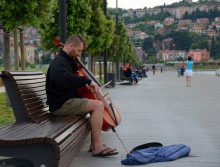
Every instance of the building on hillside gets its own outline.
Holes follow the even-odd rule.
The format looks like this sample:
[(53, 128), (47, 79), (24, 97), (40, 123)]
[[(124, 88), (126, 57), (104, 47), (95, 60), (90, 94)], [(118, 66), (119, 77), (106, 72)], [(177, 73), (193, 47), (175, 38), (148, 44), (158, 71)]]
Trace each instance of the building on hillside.
[(166, 30), (165, 28), (157, 28), (159, 29), (155, 30), (155, 34), (165, 34)]
[(176, 8), (175, 17), (179, 19), (182, 19), (183, 15), (187, 12), (188, 14), (192, 14), (192, 8), (190, 7), (184, 6), (180, 6)]
[(163, 11), (169, 12), (170, 14), (178, 19), (182, 19), (183, 15), (187, 12), (189, 14), (193, 13), (192, 12), (192, 7), (183, 6), (179, 6), (176, 8), (163, 8)]
[(161, 8), (149, 8), (146, 10), (146, 14), (147, 13), (150, 15), (156, 15), (160, 13), (161, 12)]
[(213, 38), (215, 38), (219, 35), (218, 34), (215, 29), (208, 29), (204, 31), (204, 35), (205, 34), (211, 38), (215, 37)]
[(216, 24), (215, 26), (218, 31), (220, 31), (220, 24)]
[(163, 24), (162, 24), (158, 22), (159, 23), (154, 24), (155, 29), (162, 28), (164, 27)]
[(137, 17), (143, 17), (146, 12), (145, 9), (137, 9), (135, 10), (134, 11), (134, 15)]
[(138, 25), (134, 23), (132, 24), (127, 24), (126, 27), (129, 28), (133, 28), (138, 26)]
[(172, 16), (176, 16), (176, 8), (163, 8), (163, 11), (166, 12), (170, 13)]
[(207, 26), (206, 24), (201, 24), (195, 23), (197, 24), (193, 24), (190, 26), (190, 30), (188, 31), (198, 33), (202, 33), (206, 30)]
[(148, 36), (145, 32), (139, 31), (135, 31), (128, 29), (127, 32), (128, 36), (136, 39), (144, 39), (148, 37)]
[(153, 26), (158, 23), (160, 23), (154, 20), (151, 21), (148, 21), (147, 24), (149, 26)]
[(192, 20), (190, 19), (182, 19), (184, 20), (179, 20), (178, 25), (182, 26), (185, 25), (191, 25), (192, 24)]
[(177, 30), (180, 31), (188, 31), (189, 29), (189, 27), (187, 26), (178, 26)]
[(175, 20), (174, 17), (166, 17), (163, 23), (165, 24), (163, 25), (172, 25), (173, 24)]
[(123, 14), (123, 17), (134, 17), (134, 10), (133, 9), (129, 9), (128, 11), (127, 9), (127, 12)]
[(215, 17), (215, 21), (216, 23), (220, 23), (220, 17)]
[(198, 18), (196, 21), (197, 23), (202, 24), (208, 24), (209, 23), (209, 19), (207, 18)]
[(184, 59), (182, 60), (186, 59), (186, 51), (182, 51), (170, 50), (161, 50), (157, 53), (157, 57), (159, 60), (166, 61), (171, 61), (169, 60), (173, 61), (178, 60), (181, 56), (181, 59)]
[(210, 52), (205, 49), (198, 49), (194, 50), (190, 49), (188, 53), (187, 51), (187, 57), (190, 57), (188, 56), (192, 57), (193, 61), (195, 62), (199, 62), (203, 61), (204, 62), (208, 62), (210, 59)]

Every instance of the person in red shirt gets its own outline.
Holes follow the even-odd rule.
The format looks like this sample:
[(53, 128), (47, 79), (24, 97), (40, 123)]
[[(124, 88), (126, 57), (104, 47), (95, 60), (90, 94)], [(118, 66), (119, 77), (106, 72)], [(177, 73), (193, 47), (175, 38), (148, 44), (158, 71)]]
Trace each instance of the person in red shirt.
[(183, 77), (184, 76), (185, 68), (185, 64), (183, 62), (180, 66), (181, 72), (181, 76)]

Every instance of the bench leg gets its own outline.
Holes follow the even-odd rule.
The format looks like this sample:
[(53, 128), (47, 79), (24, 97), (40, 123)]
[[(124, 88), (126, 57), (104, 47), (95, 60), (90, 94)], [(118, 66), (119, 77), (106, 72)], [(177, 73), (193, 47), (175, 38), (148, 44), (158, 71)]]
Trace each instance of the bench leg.
[(0, 155), (3, 156), (10, 157), (14, 157), (24, 159), (31, 161), (34, 165), (34, 166), (39, 167), (42, 165), (48, 166), (53, 166), (54, 161), (53, 160), (53, 148), (51, 145), (47, 144), (27, 144), (29, 145), (17, 146), (0, 146)]

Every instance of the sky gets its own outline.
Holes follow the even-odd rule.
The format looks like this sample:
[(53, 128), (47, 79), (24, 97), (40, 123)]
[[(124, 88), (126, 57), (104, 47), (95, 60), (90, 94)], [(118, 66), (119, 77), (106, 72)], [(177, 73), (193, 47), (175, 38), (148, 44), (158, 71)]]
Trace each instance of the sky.
[[(152, 7), (163, 5), (165, 3), (166, 5), (181, 1), (182, 0), (117, 0), (118, 2), (118, 8), (128, 9), (132, 8), (133, 9), (143, 8), (145, 7), (150, 8), (154, 8)], [(108, 7), (115, 8), (116, 8), (116, 0), (107, 0), (108, 6)], [(193, 0), (193, 2), (197, 2), (199, 0)]]

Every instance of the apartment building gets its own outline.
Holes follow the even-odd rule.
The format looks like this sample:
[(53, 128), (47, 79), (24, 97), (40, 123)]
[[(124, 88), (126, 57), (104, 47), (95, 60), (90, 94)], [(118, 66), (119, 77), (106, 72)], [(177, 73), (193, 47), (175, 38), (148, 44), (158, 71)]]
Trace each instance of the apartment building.
[(206, 62), (210, 60), (210, 52), (205, 49), (197, 49), (195, 50), (189, 50), (189, 52), (187, 52), (187, 57), (190, 57), (188, 56), (192, 57), (193, 61), (195, 62), (206, 61)]
[(181, 51), (171, 50), (163, 50), (159, 51), (157, 56), (159, 59), (164, 61), (173, 60), (173, 61), (178, 59), (180, 56), (182, 59), (186, 59), (186, 51), (183, 51), (179, 50)]

